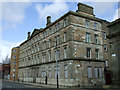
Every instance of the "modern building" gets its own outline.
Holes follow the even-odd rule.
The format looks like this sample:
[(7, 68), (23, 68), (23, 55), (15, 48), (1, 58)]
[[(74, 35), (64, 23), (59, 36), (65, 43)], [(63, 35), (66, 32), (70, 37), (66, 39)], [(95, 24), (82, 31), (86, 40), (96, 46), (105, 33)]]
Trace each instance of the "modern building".
[(110, 45), (110, 49), (111, 63), (112, 78), (112, 83), (115, 85), (120, 85), (120, 18), (112, 22), (108, 25), (109, 31), (109, 33), (108, 38), (110, 39), (110, 43), (109, 41)]
[[(51, 18), (49, 15), (47, 18), (47, 23), (45, 28), (35, 29), (32, 33), (28, 32), (28, 36), (27, 40), (20, 44), (19, 57), (19, 62), (18, 77), (20, 81), (31, 82), (40, 83), (44, 83), (51, 84), (56, 84), (57, 82), (57, 72), (58, 74), (58, 79), (59, 85), (70, 86), (86, 86), (101, 85), (105, 84), (104, 74), (105, 64), (105, 60), (106, 62), (106, 66), (108, 66), (109, 55), (107, 51), (108, 51), (107, 45), (109, 44), (106, 38), (107, 29), (106, 25), (109, 23), (106, 21), (95, 17), (95, 16), (93, 12), (93, 7), (80, 3), (78, 3), (78, 9), (76, 12), (70, 11), (55, 21), (51, 23)], [(106, 24), (104, 27), (104, 23)]]
[(13, 49), (12, 47), (11, 53), (12, 51), (11, 56), (11, 61), (10, 68), (11, 66), (10, 75), (10, 80), (16, 81), (17, 79), (18, 81), (18, 68), (19, 54), (19, 47), (14, 47)]

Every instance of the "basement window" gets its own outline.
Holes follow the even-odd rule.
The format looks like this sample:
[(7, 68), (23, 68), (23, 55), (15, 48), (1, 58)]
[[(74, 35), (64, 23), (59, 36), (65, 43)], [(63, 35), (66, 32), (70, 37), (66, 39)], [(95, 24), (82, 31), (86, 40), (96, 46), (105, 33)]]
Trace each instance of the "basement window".
[(92, 78), (92, 67), (88, 67), (88, 78)]

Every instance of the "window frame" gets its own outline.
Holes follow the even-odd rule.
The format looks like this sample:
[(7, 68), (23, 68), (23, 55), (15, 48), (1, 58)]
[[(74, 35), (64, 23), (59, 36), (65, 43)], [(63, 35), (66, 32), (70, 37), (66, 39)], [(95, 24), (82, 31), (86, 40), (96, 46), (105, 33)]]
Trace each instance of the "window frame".
[(69, 66), (65, 65), (64, 66), (65, 78), (68, 78), (68, 67)]
[(95, 55), (96, 59), (99, 59), (99, 49), (95, 49)]
[[(87, 58), (91, 58), (91, 48), (86, 48), (86, 56)], [(87, 51), (90, 50), (89, 52)]]
[(96, 67), (95, 66), (94, 71), (95, 78), (98, 78), (98, 68)]
[(98, 35), (96, 33), (94, 36), (94, 40), (95, 44), (98, 44)]
[(86, 28), (90, 28), (90, 21), (89, 20), (85, 20), (85, 26)]
[(90, 33), (86, 33), (86, 42), (89, 43), (91, 42), (91, 34)]
[[(88, 77), (89, 78), (93, 78), (92, 67), (90, 66), (89, 65), (87, 69), (88, 71), (88, 75), (87, 73)], [(90, 71), (89, 72), (89, 70), (90, 70)]]
[(64, 47), (64, 58), (67, 58), (67, 47)]
[(99, 72), (98, 70), (99, 74), (98, 73), (100, 79), (101, 77), (102, 79), (102, 69), (103, 68), (99, 67)]

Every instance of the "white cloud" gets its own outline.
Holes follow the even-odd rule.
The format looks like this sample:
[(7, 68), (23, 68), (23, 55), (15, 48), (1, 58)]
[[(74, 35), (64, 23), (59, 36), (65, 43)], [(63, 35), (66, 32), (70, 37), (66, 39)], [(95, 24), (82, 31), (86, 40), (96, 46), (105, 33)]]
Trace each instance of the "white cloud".
[(116, 19), (120, 18), (120, 9), (119, 7), (116, 11), (114, 17), (113, 15), (113, 20), (112, 21), (116, 20)]
[(60, 1), (65, 2), (63, 1), (68, 2), (118, 2), (120, 0), (0, 0), (3, 2), (30, 2), (28, 1), (35, 2), (49, 2)]
[(53, 2), (52, 4), (45, 4), (45, 6), (42, 6), (42, 4), (36, 4), (35, 9), (36, 7), (37, 13), (38, 11), (40, 25), (45, 25), (46, 23), (46, 18), (47, 16), (51, 16), (52, 20), (54, 20), (58, 18), (68, 11), (68, 7), (66, 3), (64, 2), (55, 2), (57, 1)]
[(11, 42), (5, 41), (1, 41), (0, 44), (0, 63), (2, 63), (2, 60), (6, 58), (7, 54), (8, 55), (10, 59), (11, 56), (11, 49), (14, 47), (19, 46), (21, 42), (22, 42), (24, 41), (18, 42)]
[(114, 3), (112, 2), (94, 2), (90, 4), (94, 7), (95, 14), (96, 13), (98, 15), (102, 15), (107, 12), (111, 11), (115, 11), (114, 10), (113, 6), (114, 8)]
[(16, 24), (21, 23), (22, 23), (23, 19), (24, 21), (25, 15), (25, 9), (29, 6), (30, 6), (31, 3), (29, 2), (20, 2), (22, 3), (14, 2), (2, 2), (2, 12), (1, 10), (2, 14), (2, 19), (4, 23), (3, 24), (3, 28), (16, 27)]

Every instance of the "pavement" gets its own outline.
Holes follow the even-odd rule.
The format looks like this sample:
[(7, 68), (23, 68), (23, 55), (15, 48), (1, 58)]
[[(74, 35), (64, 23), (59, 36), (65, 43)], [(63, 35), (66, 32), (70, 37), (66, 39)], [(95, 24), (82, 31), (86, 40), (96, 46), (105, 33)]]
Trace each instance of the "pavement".
[[(8, 80), (4, 80), (4, 81), (17, 83), (31, 86), (35, 87), (33, 86), (40, 88), (56, 88), (58, 86), (54, 85), (49, 85), (37, 83), (26, 82), (14, 81)], [(79, 88), (83, 89), (87, 88), (88, 90), (88, 88), (93, 90), (94, 89), (100, 89), (101, 90), (101, 89), (114, 90), (114, 89), (117, 90), (115, 89), (120, 90), (120, 86), (117, 86), (113, 85), (115, 86), (111, 85), (102, 85), (104, 86), (100, 86), (96, 87), (98, 86), (90, 87), (69, 87), (59, 86), (59, 88)]]
[[(49, 85), (37, 83), (26, 82), (14, 81), (9, 80), (5, 80), (3, 81), (12, 82), (19, 83), (27, 85), (31, 85), (43, 88), (56, 88), (58, 86), (54, 85)], [(59, 88), (67, 88), (69, 87), (59, 86)]]

